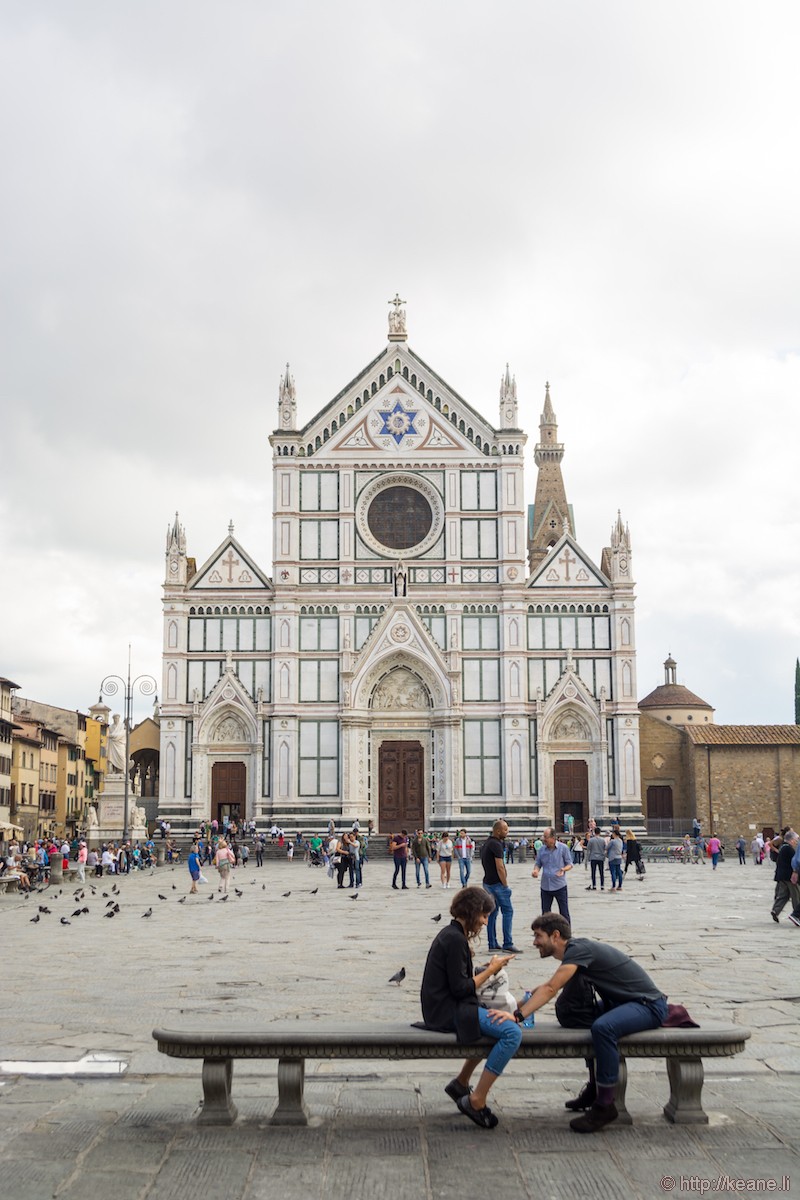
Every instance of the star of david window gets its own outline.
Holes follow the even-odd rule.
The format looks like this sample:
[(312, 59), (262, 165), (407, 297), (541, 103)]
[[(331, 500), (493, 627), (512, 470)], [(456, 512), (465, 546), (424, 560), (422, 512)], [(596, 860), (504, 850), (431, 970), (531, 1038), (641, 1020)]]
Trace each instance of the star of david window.
[(379, 410), (379, 415), (383, 420), (383, 426), (378, 433), (381, 435), (389, 434), (394, 440), (398, 446), (406, 435), (416, 435), (418, 431), (414, 426), (414, 420), (420, 414), (416, 411), (406, 411), (398, 400), (391, 410)]
[(394, 486), (382, 490), (370, 503), (367, 515), (367, 523), (372, 536), (385, 547), (394, 550), (405, 550), (417, 545), (427, 537), (433, 522), (433, 512), (426, 498), (416, 489), (404, 486)]

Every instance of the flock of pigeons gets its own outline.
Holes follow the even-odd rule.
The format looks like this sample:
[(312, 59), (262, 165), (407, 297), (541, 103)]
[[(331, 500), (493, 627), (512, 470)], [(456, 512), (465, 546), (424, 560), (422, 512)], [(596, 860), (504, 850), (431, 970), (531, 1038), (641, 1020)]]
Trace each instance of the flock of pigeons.
[[(107, 901), (103, 915), (106, 919), (111, 919), (121, 912), (119, 901), (120, 891), (116, 882), (110, 886), (110, 891), (101, 890), (101, 897)], [(76, 919), (91, 912), (88, 904), (80, 905), (86, 898), (86, 887), (74, 891), (73, 899), (79, 906), (70, 914), (72, 919)], [(37, 914), (30, 919), (30, 923), (38, 923), (42, 917), (52, 915), (52, 910), (45, 905), (39, 904)], [(406, 971), (403, 967), (390, 978), (388, 982), (400, 986), (406, 977)], [(142, 919), (149, 919), (154, 912), (151, 906), (140, 915)], [(90, 898), (97, 898), (98, 889), (89, 883)], [(61, 916), (60, 925), (72, 925), (72, 920), (66, 916)], [(60, 889), (50, 897), (51, 902), (59, 899), (64, 891)], [(234, 892), (238, 899), (245, 895), (242, 889), (234, 887)], [(281, 893), (281, 899), (287, 899), (293, 894), (291, 890)], [(442, 918), (441, 912), (430, 919), (435, 923), (440, 922)], [(168, 896), (157, 892), (158, 899), (163, 902), (168, 900)], [(359, 900), (359, 892), (347, 898), (353, 902)], [(229, 899), (229, 893), (220, 897), (218, 903), (223, 903)], [(177, 902), (181, 904), (185, 903), (188, 897), (184, 895)], [(316, 887), (308, 893), (315, 896), (320, 889)], [(207, 899), (214, 901), (216, 894), (212, 891)], [(35, 889), (37, 893), (45, 892), (45, 887)], [(251, 880), (251, 886), (256, 886), (257, 880)], [(176, 892), (177, 886), (172, 883), (172, 890)], [(262, 890), (266, 890), (266, 885), (262, 883)]]

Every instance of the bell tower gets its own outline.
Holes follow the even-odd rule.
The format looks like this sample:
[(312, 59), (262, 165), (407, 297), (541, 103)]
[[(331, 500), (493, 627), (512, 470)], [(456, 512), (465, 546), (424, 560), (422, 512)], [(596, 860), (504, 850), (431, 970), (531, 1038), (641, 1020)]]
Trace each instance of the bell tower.
[(557, 421), (550, 398), (549, 383), (546, 383), (544, 407), (540, 419), (540, 435), (534, 451), (534, 459), (538, 470), (534, 505), (529, 512), (528, 549), (530, 570), (533, 571), (565, 532), (575, 537), (574, 523), (571, 506), (567, 502), (561, 467), (565, 446), (558, 441), (558, 430)]

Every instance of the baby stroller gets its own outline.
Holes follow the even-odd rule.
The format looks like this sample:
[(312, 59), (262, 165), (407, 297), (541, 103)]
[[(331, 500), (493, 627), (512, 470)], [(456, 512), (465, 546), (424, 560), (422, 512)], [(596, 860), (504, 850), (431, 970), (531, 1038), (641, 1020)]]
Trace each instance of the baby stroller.
[(309, 866), (314, 867), (321, 867), (324, 865), (321, 850), (312, 848), (310, 852)]

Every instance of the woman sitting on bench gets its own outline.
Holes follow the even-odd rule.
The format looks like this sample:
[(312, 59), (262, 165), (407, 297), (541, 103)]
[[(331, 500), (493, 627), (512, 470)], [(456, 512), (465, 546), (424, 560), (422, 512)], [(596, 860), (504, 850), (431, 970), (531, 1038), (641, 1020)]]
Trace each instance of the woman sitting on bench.
[(473, 976), (471, 941), (477, 937), (494, 908), (494, 898), (481, 887), (467, 887), (457, 893), (451, 905), (452, 922), (439, 932), (428, 953), (421, 989), (423, 1019), (426, 1027), (444, 1032), (455, 1032), (461, 1042), (472, 1043), (485, 1036), (495, 1041), (475, 1089), (470, 1088), (469, 1080), (482, 1058), (472, 1058), (465, 1061), (460, 1074), (444, 1088), (462, 1113), (482, 1128), (494, 1128), (499, 1122), (487, 1105), (487, 1096), (494, 1082), (518, 1049), (522, 1035), (518, 1023), (510, 1013), (481, 1007), (477, 992), (487, 980), (503, 969), (515, 955), (495, 955), (484, 970)]

